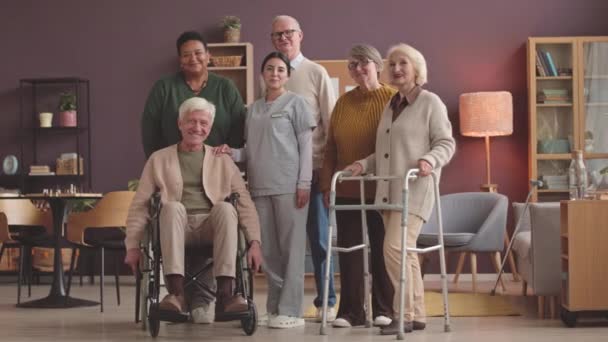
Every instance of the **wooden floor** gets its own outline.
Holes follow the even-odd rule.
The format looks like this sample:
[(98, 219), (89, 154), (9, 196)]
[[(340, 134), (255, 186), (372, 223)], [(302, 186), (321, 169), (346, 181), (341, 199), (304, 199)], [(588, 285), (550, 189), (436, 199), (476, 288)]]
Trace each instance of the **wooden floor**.
[[(134, 322), (134, 286), (130, 284), (121, 285), (123, 304), (117, 307), (113, 283), (106, 283), (105, 302), (105, 313), (99, 313), (99, 307), (64, 309), (30, 309), (16, 308), (16, 285), (3, 277), (0, 281), (0, 341), (125, 341), (154, 340)], [(534, 341), (608, 341), (608, 320), (597, 323), (588, 323), (574, 329), (564, 327), (560, 320), (540, 320), (536, 318), (536, 302), (534, 297), (518, 297), (513, 298), (515, 305), (521, 306), (525, 312), (523, 316), (502, 317), (452, 318), (452, 333), (443, 333), (443, 318), (431, 318), (426, 330), (405, 335), (407, 341), (459, 342), (486, 341), (490, 342), (513, 341), (521, 342)], [(318, 336), (319, 324), (309, 320), (305, 327), (286, 330), (277, 330), (260, 327), (253, 337), (244, 336), (237, 323), (232, 322), (209, 325), (181, 324), (162, 324), (157, 341), (288, 341), (292, 342), (309, 341), (385, 341), (394, 340), (395, 336), (379, 336), (377, 328), (329, 329), (329, 336)], [(98, 287), (94, 285), (73, 288), (73, 296), (97, 301), (99, 297)], [(262, 284), (255, 293), (259, 311), (264, 312), (265, 295)], [(40, 298), (48, 294), (48, 284), (33, 287), (33, 299)], [(513, 282), (509, 277), (507, 294), (518, 294), (521, 284)], [(469, 291), (470, 283), (465, 280), (456, 286), (451, 285), (451, 291)], [(488, 293), (494, 283), (488, 279), (479, 283), (479, 290)], [(426, 288), (439, 288), (438, 281), (426, 280)], [(312, 300), (312, 292), (308, 289), (306, 299), (309, 304)]]

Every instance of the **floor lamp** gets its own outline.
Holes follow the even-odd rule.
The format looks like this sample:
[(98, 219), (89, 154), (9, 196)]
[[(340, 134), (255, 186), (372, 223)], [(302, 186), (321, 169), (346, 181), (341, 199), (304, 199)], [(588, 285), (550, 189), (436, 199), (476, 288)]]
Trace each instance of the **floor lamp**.
[[(478, 137), (483, 137), (485, 140), (486, 176), (486, 183), (481, 185), (481, 190), (489, 192), (497, 192), (498, 185), (491, 182), (491, 176), (490, 137), (511, 135), (513, 131), (513, 106), (512, 97), (510, 93), (506, 91), (497, 91), (495, 92), (481, 92), (461, 94), (459, 101), (460, 131), (463, 136)], [(458, 275), (462, 269), (465, 257), (465, 253), (461, 253), (456, 272), (454, 283), (458, 281)], [(508, 257), (510, 266), (513, 273), (514, 280), (519, 280), (512, 255)], [(493, 261), (495, 266), (500, 264), (500, 253), (497, 253)], [(471, 261), (472, 269), (476, 264), (476, 258), (474, 254), (471, 254)], [(508, 234), (505, 234), (505, 246), (509, 246), (509, 239)]]
[(487, 92), (467, 93), (460, 95), (459, 105), (460, 121), (460, 131), (463, 136), (478, 137), (485, 137), (486, 166), (486, 183), (481, 186), (482, 190), (493, 192), (497, 192), (497, 184), (491, 183), (490, 156), (490, 137), (511, 135), (513, 131), (513, 114), (512, 97), (510, 93), (505, 91), (499, 91), (497, 92)]

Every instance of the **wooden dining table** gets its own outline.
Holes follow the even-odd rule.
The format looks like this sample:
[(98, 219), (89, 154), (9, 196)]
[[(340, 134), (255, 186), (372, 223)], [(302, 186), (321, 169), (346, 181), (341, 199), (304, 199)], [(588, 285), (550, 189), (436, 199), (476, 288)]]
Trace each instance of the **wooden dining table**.
[(99, 302), (71, 297), (66, 294), (61, 249), (62, 241), (64, 233), (63, 224), (66, 217), (69, 211), (67, 204), (68, 200), (99, 199), (103, 198), (101, 193), (68, 193), (52, 194), (34, 193), (28, 194), (2, 196), (2, 199), (26, 199), (42, 201), (46, 201), (49, 205), (52, 212), (53, 220), (53, 244), (54, 254), (52, 278), (52, 283), (49, 294), (44, 298), (20, 303), (15, 306), (22, 308), (64, 308), (99, 305)]

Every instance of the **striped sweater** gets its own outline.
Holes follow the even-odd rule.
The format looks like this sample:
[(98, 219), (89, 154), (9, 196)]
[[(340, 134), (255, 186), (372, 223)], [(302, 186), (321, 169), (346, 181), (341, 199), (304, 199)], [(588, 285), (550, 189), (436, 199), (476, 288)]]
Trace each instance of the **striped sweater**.
[[(375, 152), (375, 146), (377, 127), (384, 109), (391, 97), (395, 94), (396, 90), (382, 83), (380, 88), (372, 91), (364, 91), (358, 87), (342, 95), (337, 101), (331, 116), (329, 131), (322, 168), (320, 174), (320, 188), (322, 192), (329, 191), (333, 173), (360, 159), (364, 158)], [(360, 199), (359, 182), (350, 181), (339, 184), (337, 192), (338, 197)], [(375, 189), (370, 183), (365, 192), (368, 199), (373, 199), (375, 195)]]

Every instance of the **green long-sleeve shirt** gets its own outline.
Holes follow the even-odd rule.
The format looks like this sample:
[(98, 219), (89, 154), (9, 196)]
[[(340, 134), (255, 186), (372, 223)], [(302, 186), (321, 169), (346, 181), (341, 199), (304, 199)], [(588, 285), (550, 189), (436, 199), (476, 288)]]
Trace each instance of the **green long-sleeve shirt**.
[(178, 109), (182, 102), (192, 97), (197, 96), (204, 98), (216, 106), (216, 113), (212, 129), (209, 136), (205, 142), (206, 145), (216, 146), (224, 143), (236, 148), (242, 147), (244, 142), (243, 135), (246, 110), (239, 92), (231, 80), (210, 72), (207, 83), (198, 96), (194, 94), (185, 81), (181, 72), (164, 78), (156, 82), (148, 96), (141, 121), (141, 130), (143, 147), (147, 158), (155, 151), (179, 142), (182, 138), (177, 125)]

